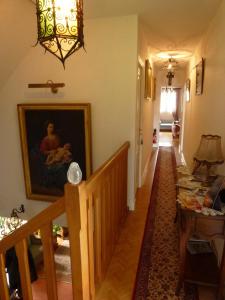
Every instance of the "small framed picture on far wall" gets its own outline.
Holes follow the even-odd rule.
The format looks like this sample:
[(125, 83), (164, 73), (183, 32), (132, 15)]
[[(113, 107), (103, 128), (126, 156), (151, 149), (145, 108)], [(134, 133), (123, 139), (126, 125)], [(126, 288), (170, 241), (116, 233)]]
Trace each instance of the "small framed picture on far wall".
[(201, 95), (203, 92), (204, 74), (205, 60), (202, 58), (200, 62), (196, 65), (196, 95)]
[(186, 102), (189, 102), (190, 100), (190, 88), (191, 82), (189, 78), (188, 78), (185, 83), (185, 96)]
[(149, 60), (147, 59), (145, 62), (145, 85), (144, 98), (150, 100), (152, 97), (152, 71)]

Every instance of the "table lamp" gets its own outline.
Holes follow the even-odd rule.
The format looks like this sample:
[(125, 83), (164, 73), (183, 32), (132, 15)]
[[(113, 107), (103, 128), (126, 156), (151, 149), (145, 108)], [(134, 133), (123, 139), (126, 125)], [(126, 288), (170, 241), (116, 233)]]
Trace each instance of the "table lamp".
[(206, 166), (207, 170), (206, 179), (207, 182), (209, 179), (209, 175), (211, 166), (219, 164), (222, 164), (224, 161), (224, 159), (221, 146), (221, 136), (215, 135), (202, 135), (201, 137), (200, 144), (193, 158), (195, 163), (194, 168), (192, 173), (195, 174), (197, 170), (200, 166)]

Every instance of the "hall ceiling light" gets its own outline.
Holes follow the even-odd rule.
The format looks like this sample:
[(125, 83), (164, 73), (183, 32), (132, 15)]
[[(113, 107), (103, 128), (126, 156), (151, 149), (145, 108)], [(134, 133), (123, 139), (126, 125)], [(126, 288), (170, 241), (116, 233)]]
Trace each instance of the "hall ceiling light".
[(65, 68), (65, 60), (72, 54), (80, 48), (84, 47), (83, 24), (83, 0), (36, 0), (37, 19), (38, 31), (38, 42), (48, 51), (54, 55), (62, 62)]
[(164, 59), (169, 59), (171, 58), (176, 59), (180, 59), (189, 57), (193, 54), (192, 53), (188, 51), (180, 50), (181, 51), (177, 50), (178, 51), (172, 50), (174, 51), (162, 51), (156, 54), (157, 57)]
[(162, 68), (163, 69), (169, 70), (173, 70), (177, 69), (178, 65), (178, 63), (175, 59), (171, 58), (169, 58), (167, 62), (165, 62)]

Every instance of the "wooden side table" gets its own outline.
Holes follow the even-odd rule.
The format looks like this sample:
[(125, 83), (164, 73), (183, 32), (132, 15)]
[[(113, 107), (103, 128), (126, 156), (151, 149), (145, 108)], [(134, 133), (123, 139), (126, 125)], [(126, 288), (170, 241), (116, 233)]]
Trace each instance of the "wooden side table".
[(220, 267), (218, 267), (217, 259), (214, 253), (198, 254), (191, 255), (187, 250), (187, 244), (190, 237), (194, 234), (199, 234), (205, 238), (210, 239), (217, 237), (221, 237), (225, 240), (225, 216), (206, 216), (188, 209), (182, 208), (180, 204), (178, 204), (177, 208), (180, 239), (179, 247), (180, 255), (180, 264), (179, 277), (175, 295), (179, 295), (180, 290), (184, 281), (201, 285), (213, 286), (217, 287), (217, 300), (223, 300), (223, 289), (225, 281), (225, 251), (224, 248)]

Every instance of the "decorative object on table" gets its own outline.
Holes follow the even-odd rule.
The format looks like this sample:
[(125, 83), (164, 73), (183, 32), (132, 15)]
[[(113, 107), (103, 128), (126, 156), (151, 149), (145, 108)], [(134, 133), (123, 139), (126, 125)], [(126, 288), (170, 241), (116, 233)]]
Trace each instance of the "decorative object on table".
[(147, 59), (145, 62), (145, 87), (144, 98), (149, 99), (147, 100), (151, 99), (152, 95), (152, 71), (149, 60)]
[(196, 65), (196, 95), (201, 95), (203, 92), (204, 74), (205, 64), (205, 60), (202, 58), (200, 62)]
[(70, 164), (74, 159), (78, 163), (82, 171), (84, 180), (90, 176), (92, 171), (91, 154), (91, 131), (90, 104), (86, 103), (75, 104), (71, 103), (69, 104), (18, 104), (18, 110), (23, 160), (26, 194), (28, 199), (32, 199), (49, 201), (53, 201), (64, 194), (64, 185), (67, 181), (67, 172)]
[(80, 48), (84, 47), (83, 24), (83, 0), (69, 0), (65, 1), (61, 0), (37, 0), (36, 3), (37, 16), (38, 34), (38, 41), (45, 49), (54, 55), (62, 62), (65, 68), (65, 60), (72, 54)]
[(191, 172), (189, 168), (185, 165), (178, 165), (176, 169), (177, 169), (177, 172), (183, 175), (191, 175)]
[(207, 194), (212, 200), (212, 208), (217, 210), (224, 211), (225, 209), (225, 177), (223, 176), (219, 176), (213, 183), (209, 190)]
[(177, 197), (177, 202), (181, 204), (181, 206), (189, 209), (195, 211), (201, 211), (203, 206), (203, 202), (204, 198), (200, 196), (197, 196), (194, 192), (186, 191), (184, 192), (180, 192)]
[(79, 163), (73, 162), (72, 162), (69, 167), (67, 174), (68, 182), (70, 182), (70, 183), (75, 185), (80, 183), (82, 179), (82, 172), (78, 164)]
[(205, 197), (201, 196), (199, 196), (195, 193), (191, 192), (187, 191), (189, 192), (180, 192), (177, 197), (177, 201), (181, 206), (183, 208), (190, 209), (188, 210), (193, 210), (194, 212), (201, 213), (204, 215), (209, 216), (224, 215), (224, 212), (222, 211), (216, 210), (209, 207), (205, 207), (204, 205), (204, 201)]
[[(205, 215), (212, 215), (210, 216), (223, 215), (225, 212), (225, 205), (223, 210), (220, 205), (218, 208), (218, 200), (217, 202), (217, 206), (213, 204), (216, 196), (220, 188), (221, 184), (215, 186), (219, 187), (212, 189), (214, 188), (202, 186), (204, 182), (197, 181), (194, 176), (184, 176), (179, 179), (176, 184), (179, 189), (179, 193), (177, 196), (177, 202), (183, 207)], [(225, 197), (225, 189), (224, 191), (224, 199)], [(221, 204), (221, 201), (219, 203)], [(225, 203), (225, 198), (224, 201)]]
[(178, 180), (176, 185), (181, 188), (188, 189), (192, 190), (197, 189), (201, 187), (201, 183), (197, 181), (195, 181), (193, 176), (184, 176), (186, 177), (182, 177)]
[(205, 196), (203, 203), (204, 208), (205, 207), (212, 208), (213, 204), (213, 200), (212, 199), (209, 195), (208, 192)]
[(206, 168), (205, 181), (209, 181), (210, 172), (210, 168), (215, 165), (224, 163), (224, 157), (222, 153), (221, 142), (221, 137), (217, 135), (213, 135), (207, 134), (209, 135), (202, 135), (201, 137), (200, 144), (193, 158), (195, 164), (193, 170), (193, 174), (196, 174), (197, 171), (200, 166), (205, 166)]

